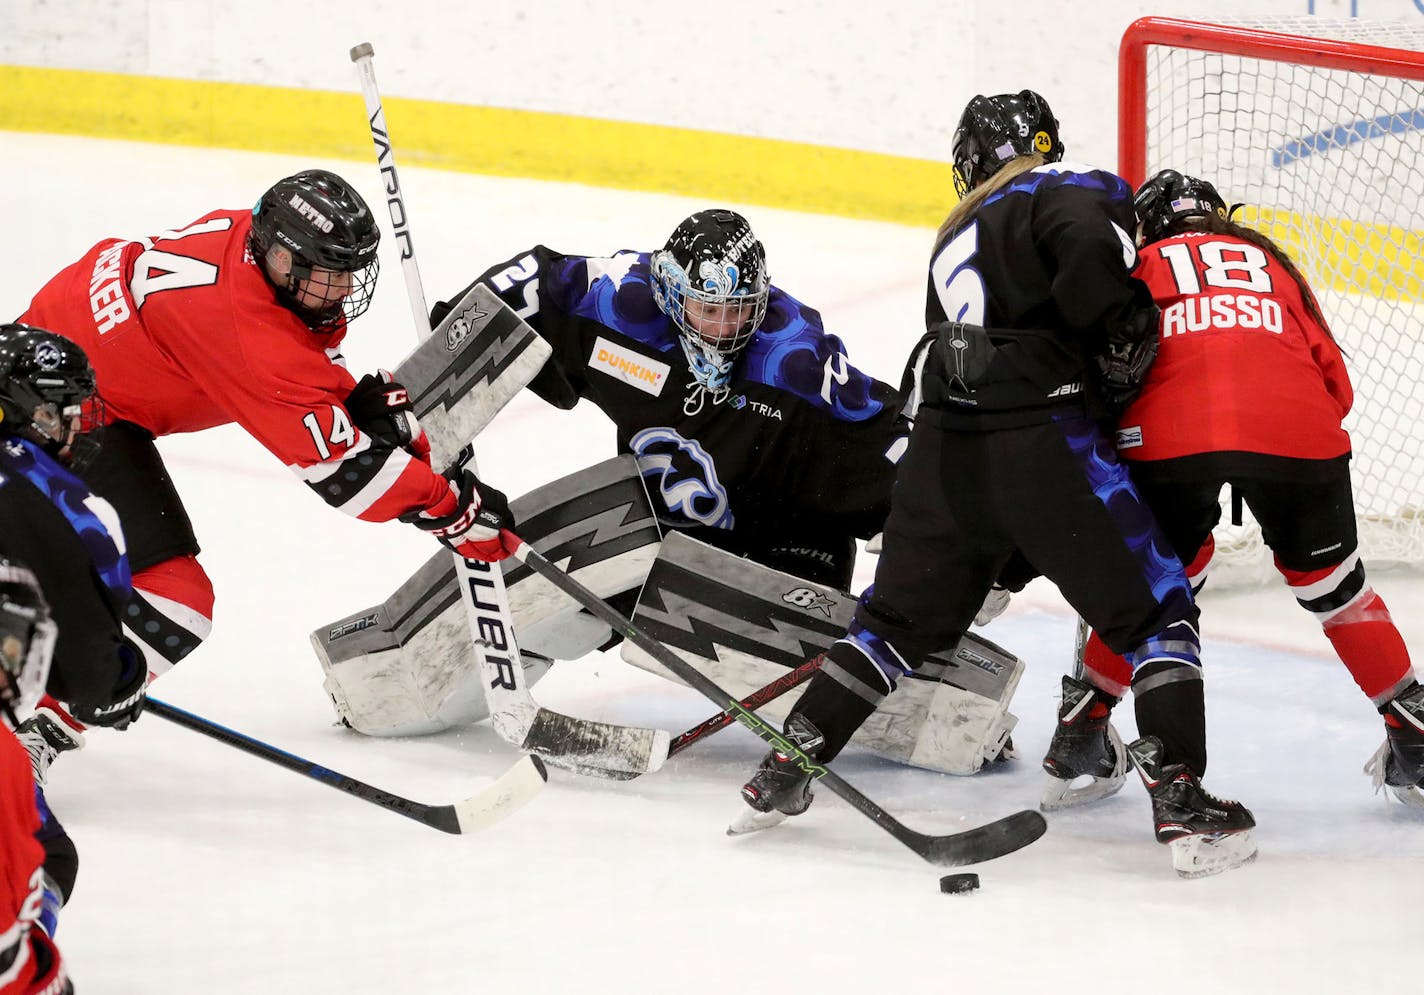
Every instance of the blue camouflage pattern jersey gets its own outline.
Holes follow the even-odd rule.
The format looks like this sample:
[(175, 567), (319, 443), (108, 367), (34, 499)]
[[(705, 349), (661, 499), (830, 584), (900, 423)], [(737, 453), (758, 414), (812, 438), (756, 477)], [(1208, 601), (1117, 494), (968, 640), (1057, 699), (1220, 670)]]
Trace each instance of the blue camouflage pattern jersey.
[(0, 442), (0, 554), (24, 564), (36, 574), (58, 628), (48, 692), (68, 704), (99, 706), (109, 704), (123, 672), (118, 649), (122, 638), (121, 615), (132, 594), (130, 572), (118, 516), (113, 507), (31, 441), (15, 437), (1, 437)]
[(773, 285), (764, 321), (736, 362), (728, 394), (716, 399), (696, 386), (674, 325), (656, 306), (650, 284), (648, 252), (623, 251), (606, 258), (560, 254), (538, 246), (488, 270), (477, 280), (492, 289), (552, 346), (553, 354), (529, 387), (547, 402), (568, 410), (587, 398), (615, 423), (618, 449), (637, 456), (660, 519), (673, 528), (805, 532), (820, 530), (864, 538), (879, 531), (887, 514), (897, 458), (908, 428), (901, 418), (899, 392), (851, 366), (839, 338), (824, 331), (820, 314)]

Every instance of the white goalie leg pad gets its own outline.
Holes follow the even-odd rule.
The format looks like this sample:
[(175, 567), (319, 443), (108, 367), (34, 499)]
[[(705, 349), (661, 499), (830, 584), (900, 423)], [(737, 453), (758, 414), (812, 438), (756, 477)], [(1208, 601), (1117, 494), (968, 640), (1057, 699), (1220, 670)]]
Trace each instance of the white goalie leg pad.
[(1195, 834), (1172, 840), (1168, 845), (1171, 850), (1174, 870), (1183, 878), (1192, 879), (1215, 875), (1251, 862), (1257, 858), (1258, 850), (1250, 829), (1239, 833), (1223, 834)]
[[(485, 689), (470, 639), (469, 621), (461, 601), (452, 557), (439, 551), (383, 603), (312, 632), (311, 640), (325, 675), (324, 686), (342, 722), (362, 734), (385, 737), (422, 735), (469, 724), (488, 716)], [(635, 460), (626, 455), (575, 473), (516, 500), (512, 505), (523, 539), (548, 549), (547, 555), (604, 598), (637, 588), (658, 552), (659, 534)], [(579, 612), (578, 606), (529, 569), (511, 560), (503, 564), (512, 615), (522, 651), (526, 686), (543, 676), (551, 660), (578, 658), (606, 642), (612, 632), (607, 625)]]
[[(633, 621), (728, 691), (742, 698), (824, 650), (845, 633), (857, 600), (847, 593), (780, 572), (674, 532), (666, 537), (639, 599)], [(1001, 753), (1017, 720), (1007, 709), (1024, 667), (1021, 660), (990, 642), (970, 633), (953, 652), (932, 656), (883, 703), (851, 741), (898, 762), (954, 774), (973, 774)], [(621, 653), (628, 662), (673, 680), (671, 673), (631, 642), (624, 642)], [(765, 717), (782, 720), (799, 696), (793, 693), (777, 698), (758, 711)]]

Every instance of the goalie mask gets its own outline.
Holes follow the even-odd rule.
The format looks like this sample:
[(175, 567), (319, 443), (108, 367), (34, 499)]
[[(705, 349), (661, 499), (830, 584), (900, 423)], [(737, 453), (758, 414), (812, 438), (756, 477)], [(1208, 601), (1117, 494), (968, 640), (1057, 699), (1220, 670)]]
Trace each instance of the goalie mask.
[(1036, 153), (1043, 155), (1048, 162), (1061, 161), (1065, 149), (1058, 136), (1058, 123), (1045, 99), (1034, 91), (1024, 90), (1018, 93), (989, 96), (977, 95), (965, 107), (953, 139), (954, 181), (957, 194), (962, 197), (995, 174), (1006, 163), (1020, 156)]
[(696, 383), (711, 391), (727, 390), (735, 357), (750, 341), (765, 316), (769, 294), (764, 249), (743, 216), (727, 209), (710, 209), (688, 216), (673, 232), (664, 247), (651, 256), (652, 291), (657, 305), (678, 327), (681, 341)]
[(48, 455), (74, 466), (82, 466), (98, 449), (91, 432), (103, 423), (103, 404), (96, 394), (96, 375), (81, 346), (57, 334), (25, 324), (13, 323), (0, 325), (0, 432), (19, 436), (38, 444)]
[(0, 557), (0, 707), (13, 727), (32, 711), (44, 692), (50, 668), (57, 630), (37, 581), (32, 571)]
[[(363, 314), (370, 305), (379, 272), (377, 253), (380, 233), (370, 208), (357, 192), (343, 178), (324, 170), (308, 170), (284, 179), (264, 193), (252, 210), (251, 252), (275, 286), (279, 302), (302, 318), (316, 332), (329, 332)], [(293, 268), (283, 282), (274, 278), (266, 256), (275, 247), (291, 252)]]
[(1139, 245), (1146, 245), (1162, 239), (1177, 222), (1193, 218), (1201, 218), (1214, 214), (1224, 219), (1228, 217), (1226, 204), (1212, 184), (1206, 181), (1171, 170), (1162, 170), (1142, 185), (1135, 195), (1134, 206), (1139, 223)]

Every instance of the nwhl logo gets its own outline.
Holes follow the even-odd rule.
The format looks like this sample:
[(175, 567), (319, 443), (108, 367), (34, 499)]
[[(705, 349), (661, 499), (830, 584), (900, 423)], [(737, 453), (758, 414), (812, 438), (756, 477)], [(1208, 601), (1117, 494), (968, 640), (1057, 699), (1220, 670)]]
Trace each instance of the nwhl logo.
[(52, 371), (58, 368), (62, 361), (62, 355), (60, 351), (52, 342), (42, 342), (37, 345), (34, 354), (34, 361), (41, 370)]

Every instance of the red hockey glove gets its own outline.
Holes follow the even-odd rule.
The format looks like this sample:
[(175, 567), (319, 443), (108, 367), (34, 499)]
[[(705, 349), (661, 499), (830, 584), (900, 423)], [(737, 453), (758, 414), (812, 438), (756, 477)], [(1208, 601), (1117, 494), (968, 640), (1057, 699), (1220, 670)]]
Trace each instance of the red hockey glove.
[(394, 379), (388, 370), (379, 370), (375, 373), (363, 376), (345, 400), (345, 406), (354, 424), (362, 431), (392, 448), (402, 448), (428, 464), (430, 455), (430, 443), (413, 410), (413, 404), (405, 387)]
[[(451, 497), (429, 510), (402, 516), (401, 520), (432, 534), (443, 544), (464, 558), (490, 562), (506, 559), (513, 552), (512, 530), (516, 526), (506, 498), (502, 492), (479, 482), (471, 471), (453, 469), (446, 474), (451, 486)], [(505, 542), (501, 532), (511, 532), (511, 541)]]

